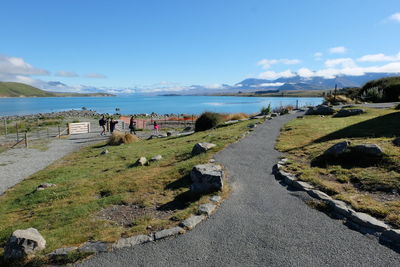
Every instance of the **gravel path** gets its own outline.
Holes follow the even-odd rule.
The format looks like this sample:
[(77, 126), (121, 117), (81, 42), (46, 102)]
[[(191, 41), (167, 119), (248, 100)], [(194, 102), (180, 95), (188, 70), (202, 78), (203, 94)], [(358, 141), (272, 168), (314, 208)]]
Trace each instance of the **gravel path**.
[(16, 148), (0, 153), (0, 195), (4, 193), (9, 188), (13, 186), (34, 173), (46, 167), (58, 159), (69, 153), (77, 150), (82, 147), (105, 139), (104, 137), (100, 136), (98, 132), (77, 135), (72, 136), (67, 139), (58, 139), (52, 138), (48, 145), (49, 149), (42, 151), (36, 149)]
[(308, 207), (302, 199), (304, 195), (299, 192), (290, 192), (276, 181), (271, 171), (280, 154), (273, 148), (281, 126), (296, 115), (281, 116), (264, 124), (246, 138), (232, 145), (217, 155), (216, 159), (227, 167), (233, 190), (232, 195), (224, 202), (215, 215), (184, 235), (169, 239), (145, 244), (98, 255), (78, 265), (81, 266), (400, 266), (400, 255), (386, 247), (379, 244), (375, 238), (363, 235), (344, 226), (341, 221), (332, 219), (323, 213)]

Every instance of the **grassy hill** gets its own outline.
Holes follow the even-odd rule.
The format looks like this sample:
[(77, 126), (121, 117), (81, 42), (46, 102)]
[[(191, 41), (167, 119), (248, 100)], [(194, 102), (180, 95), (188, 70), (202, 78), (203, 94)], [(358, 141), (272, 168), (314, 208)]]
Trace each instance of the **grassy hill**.
[(46, 97), (57, 96), (53, 93), (44, 91), (39, 89), (32, 86), (21, 83), (11, 82), (0, 82), (0, 97)]
[(113, 96), (112, 94), (102, 93), (90, 93), (85, 94), (75, 93), (62, 93), (50, 92), (42, 90), (26, 84), (13, 82), (0, 82), (0, 97), (83, 97), (88, 96), (86, 97), (93, 96)]

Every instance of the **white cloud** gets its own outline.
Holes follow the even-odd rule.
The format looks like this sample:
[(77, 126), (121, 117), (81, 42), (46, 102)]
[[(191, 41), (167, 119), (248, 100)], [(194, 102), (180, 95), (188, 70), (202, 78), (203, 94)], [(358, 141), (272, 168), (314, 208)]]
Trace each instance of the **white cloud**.
[(284, 83), (282, 82), (277, 82), (273, 83), (262, 83), (255, 86), (257, 87), (276, 87), (284, 85)]
[(323, 55), (323, 53), (319, 52), (315, 52), (317, 53), (313, 53), (315, 54), (313, 55), (316, 61), (317, 59), (318, 61), (321, 60), (321, 59)]
[(0, 56), (0, 74), (6, 75), (48, 75), (49, 73), (47, 70), (36, 68), (26, 62), (21, 58), (15, 57)]
[(400, 61), (400, 53), (399, 53), (396, 55), (392, 56), (388, 56), (382, 53), (377, 53), (379, 54), (373, 54), (365, 55), (356, 60), (360, 62), (376, 62), (393, 61)]
[(355, 67), (356, 65), (353, 59), (349, 58), (337, 58), (335, 59), (330, 59), (325, 61), (325, 66), (329, 68), (332, 67), (339, 65), (345, 68), (348, 67)]
[(101, 79), (104, 78), (108, 78), (104, 75), (99, 73), (87, 73), (89, 74), (85, 74), (84, 77), (89, 78), (97, 78)]
[(333, 54), (342, 54), (347, 52), (347, 48), (343, 46), (339, 46), (337, 47), (333, 47), (329, 49), (329, 52)]
[(288, 78), (296, 76), (296, 74), (290, 70), (287, 70), (282, 72), (268, 71), (264, 72), (259, 75), (259, 77), (263, 79), (267, 79), (274, 80), (280, 78)]
[(78, 74), (74, 72), (66, 71), (58, 71), (55, 75), (59, 77), (78, 77)]
[(400, 22), (400, 12), (396, 12), (398, 13), (395, 13), (388, 17), (390, 18), (387, 19), (394, 21)]
[(300, 76), (305, 78), (309, 78), (315, 76), (315, 73), (309, 69), (307, 68), (302, 68), (298, 70), (297, 73)]
[(268, 69), (273, 65), (278, 64), (291, 65), (295, 64), (299, 64), (301, 61), (297, 59), (263, 59), (258, 62), (258, 65), (260, 65), (264, 68), (262, 69)]

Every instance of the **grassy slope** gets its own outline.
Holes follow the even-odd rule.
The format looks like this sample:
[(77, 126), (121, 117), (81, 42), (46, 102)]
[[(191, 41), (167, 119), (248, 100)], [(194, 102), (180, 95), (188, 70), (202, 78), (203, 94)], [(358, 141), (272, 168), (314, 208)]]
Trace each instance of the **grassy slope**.
[[(247, 131), (250, 122), (242, 122), (235, 125), (198, 133), (184, 137), (173, 137), (139, 142), (127, 145), (107, 147), (110, 153), (105, 155), (99, 153), (106, 147), (98, 145), (85, 148), (78, 152), (69, 155), (13, 187), (0, 197), (0, 247), (3, 247), (7, 239), (14, 230), (32, 227), (37, 228), (47, 241), (45, 254), (59, 247), (77, 245), (88, 240), (95, 240), (114, 241), (122, 235), (126, 236), (141, 233), (149, 233), (145, 226), (152, 225), (153, 231), (162, 227), (176, 225), (178, 221), (185, 218), (195, 211), (199, 203), (204, 202), (208, 197), (196, 198), (188, 194), (190, 181), (188, 174), (194, 165), (207, 162), (215, 153), (234, 141), (238, 140), (243, 132)], [(132, 227), (125, 228), (112, 222), (97, 218), (96, 214), (102, 209), (113, 204), (126, 204), (135, 203), (143, 207), (154, 207), (174, 205), (181, 206), (165, 219), (152, 218), (146, 215), (139, 218), (132, 222)], [(196, 142), (210, 142), (218, 145), (206, 154), (193, 157), (189, 153)], [(132, 163), (141, 156), (149, 158), (160, 153), (164, 159), (149, 166), (139, 167), (132, 167)], [(54, 183), (58, 186), (32, 193), (34, 189), (43, 182)], [(99, 197), (102, 191), (105, 197)]]
[(53, 93), (47, 92), (31, 86), (22, 83), (8, 82), (0, 82), (0, 97), (18, 97), (22, 96), (27, 97), (44, 97), (55, 96)]
[[(285, 152), (290, 161), (288, 168), (290, 172), (295, 173), (299, 179), (312, 183), (335, 198), (343, 200), (351, 204), (355, 209), (369, 213), (400, 228), (400, 198), (396, 192), (400, 192), (400, 148), (392, 145), (393, 136), (400, 136), (400, 130), (398, 122), (400, 121), (400, 112), (394, 110), (368, 109), (366, 114), (344, 118), (333, 118), (329, 116), (322, 117), (318, 116), (307, 116), (303, 119), (297, 119), (290, 122), (284, 127), (278, 141), (277, 148), (281, 151)], [(348, 162), (329, 163), (325, 166), (311, 166), (311, 163), (329, 147), (343, 140), (350, 140), (353, 144), (374, 143), (383, 148), (387, 156), (380, 162), (371, 166), (362, 166), (360, 159), (350, 158)]]

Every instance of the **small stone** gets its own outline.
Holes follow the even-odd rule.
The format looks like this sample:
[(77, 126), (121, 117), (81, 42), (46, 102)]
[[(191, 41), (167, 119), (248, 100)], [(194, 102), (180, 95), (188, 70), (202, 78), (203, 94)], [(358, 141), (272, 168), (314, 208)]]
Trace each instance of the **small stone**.
[(276, 117), (280, 114), (277, 113), (272, 113), (270, 114), (271, 118)]
[(376, 230), (381, 231), (383, 231), (389, 229), (388, 225), (387, 225), (381, 221), (380, 221), (373, 217), (368, 214), (360, 212), (351, 211), (349, 218), (356, 223), (362, 226)]
[(156, 161), (160, 161), (163, 157), (161, 155), (157, 155), (153, 157), (149, 160), (152, 162)]
[(257, 127), (257, 125), (255, 124), (251, 124), (247, 126), (249, 127), (248, 128), (252, 129)]
[(110, 152), (106, 149), (102, 151), (101, 154), (102, 155), (108, 154)]
[(205, 219), (205, 216), (203, 215), (197, 215), (199, 216), (194, 215), (181, 222), (180, 226), (184, 227), (190, 230), (192, 229), (199, 223)]
[(215, 159), (211, 159), (210, 158), (209, 163), (215, 163), (217, 161)]
[(53, 258), (59, 256), (65, 256), (71, 252), (76, 250), (79, 248), (77, 247), (68, 247), (64, 248), (61, 248), (57, 249), (50, 253), (48, 255)]
[(210, 200), (211, 201), (215, 203), (219, 203), (220, 202), (222, 198), (220, 196), (216, 195), (215, 195), (211, 197)]
[(153, 241), (153, 238), (149, 236), (145, 235), (136, 235), (138, 236), (134, 236), (126, 238), (122, 238), (120, 239), (112, 245), (112, 248), (115, 249), (127, 247), (131, 247), (136, 245), (148, 242)]
[(205, 203), (207, 204), (202, 204), (199, 206), (198, 213), (201, 214), (211, 215), (216, 208), (216, 205), (209, 203)]
[(38, 231), (37, 229), (33, 228), (29, 228), (24, 230), (18, 230), (14, 231), (10, 238), (8, 240), (5, 246), (4, 253), (4, 259), (21, 259), (25, 257), (30, 254), (32, 254), (38, 251), (45, 250), (46, 242), (42, 235)]
[(52, 187), (56, 186), (56, 184), (48, 183), (42, 183), (44, 184), (40, 184), (36, 189), (36, 191), (40, 191), (50, 187)]
[(311, 197), (321, 200), (326, 200), (324, 201), (331, 200), (333, 199), (325, 193), (321, 191), (317, 190), (307, 190), (307, 192)]
[(145, 166), (147, 163), (147, 159), (145, 157), (141, 157), (136, 161), (135, 165), (138, 166)]
[(207, 152), (207, 151), (216, 146), (215, 144), (203, 142), (204, 143), (199, 143), (195, 144), (193, 148), (191, 153), (192, 155), (196, 155)]
[(210, 164), (201, 164), (194, 167), (190, 173), (190, 176), (193, 183), (190, 188), (192, 192), (199, 193), (205, 193), (223, 189), (223, 183), (224, 173), (221, 166), (216, 164), (208, 163)]
[(354, 212), (355, 211), (350, 208), (349, 208), (345, 202), (337, 200), (331, 199), (332, 200), (327, 200), (328, 204), (333, 208), (334, 212), (335, 212), (343, 216), (348, 217), (349, 217), (352, 212)]
[(91, 242), (86, 242), (80, 247), (78, 249), (79, 252), (84, 252), (95, 253), (106, 252), (109, 250), (110, 246), (110, 244), (108, 243), (97, 241), (98, 242), (93, 242), (89, 241)]
[(186, 231), (183, 228), (179, 227), (173, 227), (175, 228), (166, 229), (155, 233), (154, 235), (154, 239), (157, 240), (165, 238), (170, 236), (174, 236), (180, 234), (182, 234)]

